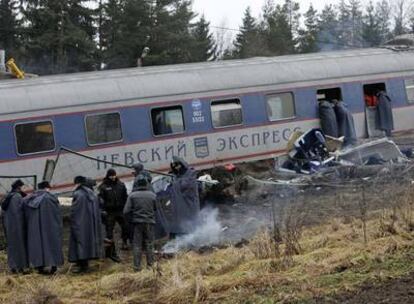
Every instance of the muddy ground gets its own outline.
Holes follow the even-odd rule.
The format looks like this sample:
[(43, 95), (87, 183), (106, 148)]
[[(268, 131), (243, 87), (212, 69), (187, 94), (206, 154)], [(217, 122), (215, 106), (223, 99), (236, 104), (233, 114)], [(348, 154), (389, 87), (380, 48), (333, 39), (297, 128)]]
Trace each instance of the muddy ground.
[(338, 303), (347, 304), (409, 304), (414, 303), (414, 272), (408, 276), (401, 278), (388, 280), (388, 281), (376, 284), (367, 284), (361, 287), (358, 292), (345, 293), (332, 297), (320, 299), (315, 299), (314, 303), (321, 303), (334, 304)]

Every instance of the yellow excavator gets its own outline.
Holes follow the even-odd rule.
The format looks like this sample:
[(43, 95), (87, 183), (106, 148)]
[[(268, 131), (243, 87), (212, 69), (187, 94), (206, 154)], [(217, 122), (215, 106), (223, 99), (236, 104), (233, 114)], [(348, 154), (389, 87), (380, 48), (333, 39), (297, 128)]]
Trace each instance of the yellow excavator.
[(25, 79), (25, 75), (24, 71), (23, 71), (19, 68), (15, 62), (14, 58), (12, 58), (7, 61), (6, 65), (10, 73), (15, 77), (19, 79)]

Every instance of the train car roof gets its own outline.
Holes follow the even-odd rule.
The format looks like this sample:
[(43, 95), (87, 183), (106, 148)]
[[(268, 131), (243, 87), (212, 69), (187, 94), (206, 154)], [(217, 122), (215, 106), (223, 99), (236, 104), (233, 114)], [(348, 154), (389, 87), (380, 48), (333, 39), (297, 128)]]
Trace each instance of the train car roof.
[(399, 73), (414, 73), (414, 53), (410, 51), (398, 52), (392, 50), (378, 48), (376, 49), (363, 49), (299, 55), (292, 55), (276, 57), (189, 64), (124, 69), (49, 76), (45, 76), (24, 80), (8, 80), (0, 81), (0, 115), (86, 106), (133, 100), (146, 102), (153, 99), (154, 102), (161, 101), (165, 98), (177, 98), (206, 94), (213, 95), (231, 90), (253, 90), (258, 87), (263, 88), (279, 85), (295, 84), (330, 81), (366, 77), (377, 75), (391, 75)]

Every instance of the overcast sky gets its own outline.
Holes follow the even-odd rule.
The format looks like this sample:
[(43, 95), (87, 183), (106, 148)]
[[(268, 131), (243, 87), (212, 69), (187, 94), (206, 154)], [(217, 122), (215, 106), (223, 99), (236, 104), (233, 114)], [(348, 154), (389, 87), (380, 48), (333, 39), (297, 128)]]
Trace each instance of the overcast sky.
[[(250, 6), (255, 17), (259, 16), (265, 0), (193, 0), (193, 9), (200, 14), (204, 14), (211, 23), (212, 26), (222, 26), (224, 24), (228, 27), (237, 29), (241, 23), (245, 9)], [(338, 0), (299, 0), (302, 11), (306, 11), (311, 2), (317, 10), (321, 10), (325, 4), (334, 4), (338, 2)], [(276, 3), (282, 3), (282, 0), (276, 0)]]

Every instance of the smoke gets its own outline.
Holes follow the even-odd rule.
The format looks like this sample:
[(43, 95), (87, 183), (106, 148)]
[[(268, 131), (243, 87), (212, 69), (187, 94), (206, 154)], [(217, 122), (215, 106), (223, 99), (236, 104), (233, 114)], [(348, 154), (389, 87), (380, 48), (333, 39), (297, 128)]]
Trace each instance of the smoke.
[(277, 187), (273, 185), (261, 184), (252, 183), (249, 188), (243, 196), (236, 199), (232, 202), (229, 201), (223, 204), (209, 202), (215, 207), (207, 207), (201, 211), (193, 233), (177, 237), (176, 239), (169, 242), (163, 247), (162, 251), (167, 254), (173, 254), (181, 251), (202, 249), (205, 247), (235, 245), (250, 239), (256, 235), (260, 230), (272, 228), (274, 216), (278, 222), (282, 221), (284, 210), (287, 206), (291, 204), (291, 198), (298, 195), (296, 189)]
[(222, 224), (219, 220), (219, 209), (205, 208), (200, 212), (199, 219), (197, 223), (196, 227), (193, 233), (186, 235), (178, 237), (174, 240), (172, 240), (166, 244), (163, 248), (163, 253), (175, 253), (180, 251), (189, 249), (194, 248), (200, 248), (206, 246), (218, 245), (221, 241), (224, 228)]

